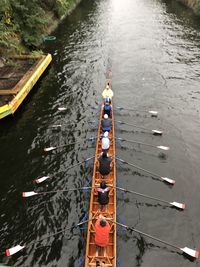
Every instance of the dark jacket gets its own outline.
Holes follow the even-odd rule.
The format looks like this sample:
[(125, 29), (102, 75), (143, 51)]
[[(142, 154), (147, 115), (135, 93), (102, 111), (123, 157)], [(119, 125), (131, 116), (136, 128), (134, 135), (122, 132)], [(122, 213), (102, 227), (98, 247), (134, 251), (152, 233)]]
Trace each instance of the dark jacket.
[(109, 118), (107, 119), (103, 119), (102, 122), (102, 130), (105, 131), (110, 131), (111, 123), (110, 119)]
[(104, 115), (107, 114), (110, 118), (111, 112), (111, 108), (110, 104), (106, 103), (104, 105)]
[(99, 162), (99, 171), (101, 175), (108, 175), (110, 172), (110, 166), (112, 159), (111, 157), (102, 157), (102, 155), (101, 155), (98, 160)]
[(99, 188), (97, 189), (98, 195), (98, 201), (100, 205), (105, 205), (109, 203), (109, 192), (110, 188), (108, 187), (104, 188), (106, 189)]

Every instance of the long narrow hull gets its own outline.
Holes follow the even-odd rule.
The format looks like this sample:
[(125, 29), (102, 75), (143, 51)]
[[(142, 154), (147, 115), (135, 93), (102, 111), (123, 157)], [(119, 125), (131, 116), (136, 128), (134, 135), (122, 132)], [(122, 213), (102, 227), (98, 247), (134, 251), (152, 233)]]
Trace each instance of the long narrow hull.
[[(95, 223), (99, 214), (100, 206), (98, 202), (97, 196), (97, 192), (96, 188), (99, 187), (100, 183), (102, 180), (100, 173), (98, 171), (98, 158), (101, 153), (101, 143), (100, 136), (102, 132), (101, 126), (101, 122), (103, 118), (103, 109), (101, 109), (100, 122), (99, 122), (97, 143), (96, 144), (96, 152), (94, 166), (92, 182), (92, 188), (90, 202), (89, 219), (87, 237), (86, 253), (85, 262), (85, 267), (96, 266), (96, 262), (100, 261), (105, 262), (105, 267), (111, 266), (116, 267), (116, 224), (110, 222), (111, 229), (109, 239), (109, 245), (105, 248), (97, 248), (95, 241)], [(111, 130), (109, 136), (111, 139), (110, 143), (109, 154), (112, 158), (112, 168), (110, 174), (103, 179), (106, 183), (111, 189), (109, 195), (109, 203), (105, 206), (101, 212), (103, 216), (110, 220), (116, 221), (116, 174), (115, 151), (114, 124), (114, 117), (112, 112), (112, 117), (111, 119), (112, 123)]]

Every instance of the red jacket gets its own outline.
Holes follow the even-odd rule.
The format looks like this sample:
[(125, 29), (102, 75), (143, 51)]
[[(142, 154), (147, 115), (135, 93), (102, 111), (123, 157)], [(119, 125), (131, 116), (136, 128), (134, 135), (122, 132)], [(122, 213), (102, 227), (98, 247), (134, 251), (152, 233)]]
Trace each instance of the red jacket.
[(108, 222), (106, 220), (106, 226), (102, 227), (100, 224), (100, 218), (96, 221), (95, 226), (95, 241), (96, 245), (100, 246), (101, 247), (106, 247), (109, 243), (109, 233), (111, 228)]

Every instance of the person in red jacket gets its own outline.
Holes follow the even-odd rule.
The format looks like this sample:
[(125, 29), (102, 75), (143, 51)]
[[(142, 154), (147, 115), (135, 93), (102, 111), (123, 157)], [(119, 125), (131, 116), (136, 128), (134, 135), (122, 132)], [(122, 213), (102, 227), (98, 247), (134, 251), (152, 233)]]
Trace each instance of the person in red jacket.
[(106, 220), (102, 215), (99, 215), (99, 217), (95, 224), (95, 242), (97, 246), (104, 247), (108, 246), (109, 242), (109, 236), (110, 230), (111, 228), (109, 224)]

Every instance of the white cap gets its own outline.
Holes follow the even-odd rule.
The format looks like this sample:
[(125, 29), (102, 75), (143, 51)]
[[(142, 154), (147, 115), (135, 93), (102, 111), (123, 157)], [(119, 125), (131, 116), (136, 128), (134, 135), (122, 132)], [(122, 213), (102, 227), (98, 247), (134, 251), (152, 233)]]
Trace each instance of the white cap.
[(108, 114), (104, 114), (104, 119), (108, 119)]
[(104, 137), (108, 137), (108, 133), (107, 130), (104, 134)]
[(110, 146), (110, 142), (109, 138), (102, 138), (102, 149), (108, 149)]

